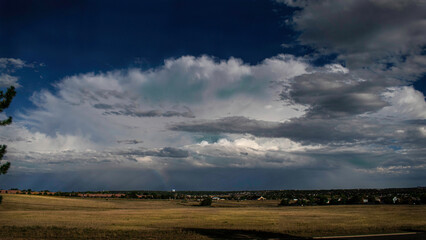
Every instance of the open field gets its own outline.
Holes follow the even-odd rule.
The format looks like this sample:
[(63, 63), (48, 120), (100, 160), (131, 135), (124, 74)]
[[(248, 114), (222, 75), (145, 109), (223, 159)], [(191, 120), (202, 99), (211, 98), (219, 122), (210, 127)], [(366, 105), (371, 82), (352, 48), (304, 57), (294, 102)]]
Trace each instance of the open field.
[(245, 230), (248, 235), (256, 232), (268, 232), (272, 234), (284, 234), (303, 237), (355, 234), (382, 233), (412, 231), (426, 231), (426, 205), (357, 205), (335, 206), (283, 207), (278, 207), (278, 201), (224, 201), (214, 202), (212, 207), (198, 207), (196, 202), (183, 202), (179, 200), (149, 200), (105, 199), (88, 199), (5, 194), (0, 209), (0, 238), (53, 238), (57, 237), (66, 238), (137, 238), (144, 237), (150, 239), (209, 239), (213, 232), (209, 229), (222, 229), (221, 231)]

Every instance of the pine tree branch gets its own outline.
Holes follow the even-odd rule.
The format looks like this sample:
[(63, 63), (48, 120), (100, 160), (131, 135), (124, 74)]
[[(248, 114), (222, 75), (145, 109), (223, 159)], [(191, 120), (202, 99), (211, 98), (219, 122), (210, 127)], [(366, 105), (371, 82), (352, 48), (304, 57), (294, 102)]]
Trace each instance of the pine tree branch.
[(7, 89), (6, 93), (5, 93), (2, 91), (0, 91), (0, 112), (3, 112), (4, 109), (8, 108), (12, 100), (15, 97), (16, 93), (15, 88), (16, 87), (12, 86)]
[(11, 162), (7, 162), (4, 164), (0, 165), (0, 175), (2, 174), (6, 174), (8, 170), (9, 169), (11, 164), (9, 163)]

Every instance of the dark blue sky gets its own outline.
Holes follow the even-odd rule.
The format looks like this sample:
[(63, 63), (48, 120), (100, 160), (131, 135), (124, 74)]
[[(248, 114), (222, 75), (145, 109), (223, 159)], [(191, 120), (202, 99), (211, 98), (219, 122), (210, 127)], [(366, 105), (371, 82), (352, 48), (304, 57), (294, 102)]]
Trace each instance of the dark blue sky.
[(0, 32), (2, 48), (0, 52), (3, 56), (20, 57), (32, 61), (44, 62), (50, 66), (69, 74), (75, 71), (96, 71), (118, 66), (125, 67), (134, 63), (136, 57), (149, 66), (155, 66), (162, 63), (165, 58), (192, 55), (209, 54), (220, 58), (237, 57), (253, 64), (282, 51), (281, 44), (293, 42), (295, 38), (294, 33), (283, 24), (286, 16), (291, 16), (292, 10), (286, 6), (269, 1), (243, 1), (238, 1), (93, 1), (1, 1), (0, 12), (1, 21)]

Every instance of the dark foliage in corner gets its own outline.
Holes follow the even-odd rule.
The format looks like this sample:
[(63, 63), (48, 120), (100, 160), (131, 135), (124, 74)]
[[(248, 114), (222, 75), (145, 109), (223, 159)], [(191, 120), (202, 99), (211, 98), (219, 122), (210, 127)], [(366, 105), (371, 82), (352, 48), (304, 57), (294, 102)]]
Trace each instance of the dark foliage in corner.
[[(4, 109), (8, 108), (13, 98), (15, 97), (16, 93), (15, 88), (12, 86), (7, 89), (5, 93), (2, 91), (0, 91), (0, 113), (4, 111)], [(6, 152), (7, 146), (5, 145), (0, 145), (0, 175), (5, 174), (6, 174), (11, 165), (10, 162), (3, 163), (1, 162), (3, 158), (7, 151)], [(9, 116), (8, 118), (4, 120), (0, 120), (0, 126), (3, 126), (8, 125), (12, 123), (12, 117)], [(2, 201), (2, 196), (0, 196), (0, 205)]]
[[(6, 92), (0, 91), (0, 113), (4, 111), (4, 109), (8, 108), (13, 98), (16, 94), (15, 88), (12, 86), (8, 88)], [(1, 161), (5, 155), (7, 146), (5, 145), (0, 145), (0, 175), (2, 174), (6, 174), (8, 170), (10, 167), (10, 162), (7, 162), (1, 165)], [(9, 116), (8, 118), (4, 120), (0, 120), (0, 126), (3, 126), (8, 125), (12, 123), (12, 117)]]

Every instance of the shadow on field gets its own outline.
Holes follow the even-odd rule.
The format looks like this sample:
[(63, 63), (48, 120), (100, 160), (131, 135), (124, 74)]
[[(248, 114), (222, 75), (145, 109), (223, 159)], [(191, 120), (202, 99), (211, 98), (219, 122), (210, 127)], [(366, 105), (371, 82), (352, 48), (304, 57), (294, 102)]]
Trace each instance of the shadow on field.
[(243, 230), (221, 229), (214, 229), (192, 228), (185, 228), (184, 231), (190, 231), (214, 239), (272, 239), (283, 239), (288, 240), (293, 239), (297, 240), (304, 239), (309, 239), (307, 238), (303, 238), (279, 233), (259, 231), (249, 230)]

